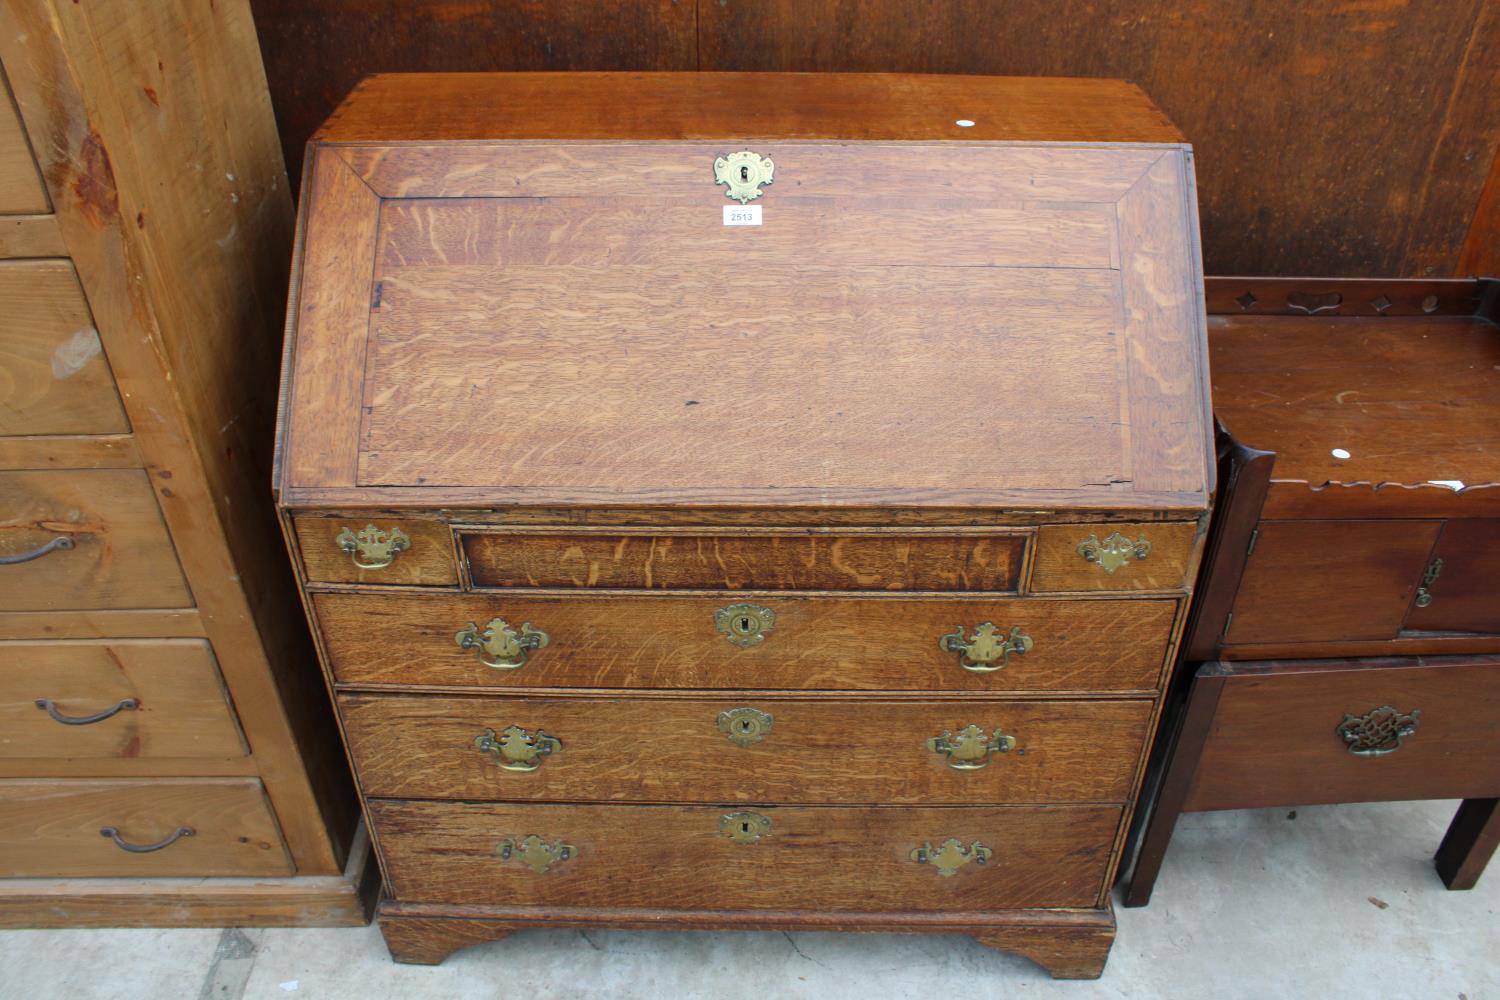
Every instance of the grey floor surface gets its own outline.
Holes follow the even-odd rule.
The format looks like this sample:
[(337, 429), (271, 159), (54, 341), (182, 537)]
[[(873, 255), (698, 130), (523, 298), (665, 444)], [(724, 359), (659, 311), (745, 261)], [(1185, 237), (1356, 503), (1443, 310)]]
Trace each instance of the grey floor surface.
[(1500, 998), (1500, 864), (1471, 892), (1447, 893), (1431, 869), (1431, 856), (1457, 803), (1401, 803), (1265, 810), (1183, 816), (1150, 908), (1118, 911), (1119, 931), (1108, 969), (1097, 982), (1053, 982), (1035, 965), (955, 936), (533, 931), (459, 952), (437, 968), (393, 965), (376, 929), (0, 931), (0, 997), (20, 1000), (150, 998), (205, 1000), (377, 1000), (381, 998), (491, 998), (588, 1000), (603, 997), (865, 1000), (983, 1000), (1006, 997), (1255, 998)]

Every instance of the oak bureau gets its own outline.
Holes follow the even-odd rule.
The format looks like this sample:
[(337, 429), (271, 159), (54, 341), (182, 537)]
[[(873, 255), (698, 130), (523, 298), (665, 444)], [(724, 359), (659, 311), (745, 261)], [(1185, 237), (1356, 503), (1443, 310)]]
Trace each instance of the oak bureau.
[(275, 475), (283, 521), (387, 884), (379, 921), (397, 961), (435, 963), (456, 948), (532, 926), (957, 932), (1031, 957), (1059, 976), (1098, 976), (1114, 934), (1108, 893), (1198, 559), (1213, 481), (1191, 149), (1138, 89), (1115, 81), (854, 75), (478, 74), (378, 76), (361, 83), (310, 144), (304, 178)]

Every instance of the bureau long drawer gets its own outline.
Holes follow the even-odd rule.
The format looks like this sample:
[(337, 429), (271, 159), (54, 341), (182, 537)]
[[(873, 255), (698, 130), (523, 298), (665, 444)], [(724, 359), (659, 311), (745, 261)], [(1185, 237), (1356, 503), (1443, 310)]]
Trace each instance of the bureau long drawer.
[(928, 701), (775, 699), (737, 694), (715, 699), (568, 697), (459, 697), (344, 695), (339, 699), (351, 751), (367, 794), (374, 797), (575, 801), (739, 801), (891, 803), (1120, 802), (1128, 797), (1152, 708), (1151, 701)]
[(987, 911), (1004, 908), (1094, 906), (1103, 885), (1121, 810), (1108, 806), (994, 807), (983, 808), (655, 806), (509, 805), (378, 800), (369, 801), (369, 812), (385, 860), (391, 896), (400, 901), (583, 907), (652, 907), (690, 909), (773, 908), (777, 909)]
[[(313, 597), (335, 678), (341, 684), (444, 685), (467, 687), (527, 687), (1045, 691), (1154, 691), (1162, 668), (1176, 606), (1176, 600), (813, 596), (786, 593), (682, 596), (583, 594), (561, 596), (322, 593)], [(529, 629), (546, 634), (546, 645), (529, 651), (505, 650), (505, 628), (521, 641)], [(494, 669), (480, 658), (503, 664), (525, 663), (517, 668)], [(467, 649), (455, 637), (470, 624)], [(490, 649), (481, 648), (488, 625)], [(1005, 653), (1005, 644), (1027, 651)]]

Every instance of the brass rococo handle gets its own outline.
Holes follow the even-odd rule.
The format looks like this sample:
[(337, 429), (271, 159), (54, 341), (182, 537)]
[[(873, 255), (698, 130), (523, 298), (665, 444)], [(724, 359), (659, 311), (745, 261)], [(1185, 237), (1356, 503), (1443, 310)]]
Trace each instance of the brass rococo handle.
[(1018, 627), (1012, 627), (1007, 635), (997, 626), (990, 622), (984, 622), (975, 629), (973, 636), (966, 638), (963, 626), (939, 638), (939, 647), (945, 651), (959, 653), (960, 666), (972, 672), (987, 673), (1003, 669), (1008, 663), (1010, 654), (1023, 655), (1033, 648), (1035, 642)]
[(371, 524), (356, 532), (346, 525), (335, 537), (335, 543), (341, 550), (350, 555), (352, 563), (361, 570), (378, 570), (388, 567), (400, 553), (410, 548), (410, 538), (397, 526), (387, 532)]
[(991, 736), (977, 725), (968, 725), (955, 734), (946, 730), (941, 735), (927, 740), (928, 750), (948, 755), (948, 766), (960, 770), (976, 770), (989, 765), (992, 753), (1006, 753), (1016, 746), (1016, 737), (1004, 733), (997, 727)]
[(104, 721), (125, 710), (134, 710), (139, 706), (135, 698), (126, 698), (111, 707), (89, 716), (67, 716), (58, 711), (54, 702), (49, 699), (36, 699), (34, 703), (38, 708), (46, 711), (53, 720), (64, 725), (77, 726), (88, 725)]
[(1364, 757), (1379, 757), (1393, 753), (1401, 748), (1403, 739), (1414, 735), (1418, 727), (1421, 714), (1419, 709), (1406, 714), (1386, 704), (1360, 716), (1347, 713), (1338, 727), (1338, 733), (1350, 753)]
[(937, 867), (939, 877), (951, 877), (967, 864), (985, 865), (993, 855), (992, 849), (978, 841), (966, 845), (956, 838), (950, 838), (936, 847), (929, 842), (912, 850), (909, 856), (912, 861)]
[(503, 618), (493, 618), (482, 628), (473, 621), (455, 634), (455, 642), (461, 649), (474, 650), (479, 661), (487, 667), (498, 670), (513, 670), (524, 666), (529, 652), (546, 647), (550, 641), (548, 634), (532, 627), (529, 622), (523, 623), (519, 631), (512, 629)]
[(1077, 545), (1076, 550), (1086, 562), (1098, 564), (1108, 575), (1113, 575), (1133, 558), (1138, 561), (1146, 559), (1152, 551), (1152, 543), (1142, 534), (1133, 542), (1119, 532), (1114, 532), (1101, 542), (1095, 533)]
[(494, 729), (487, 729), (473, 740), (479, 752), (490, 754), (497, 765), (506, 770), (520, 772), (530, 772), (540, 767), (543, 758), (563, 749), (562, 740), (546, 734), (544, 730), (538, 729), (534, 735), (520, 727), (511, 725), (497, 735)]

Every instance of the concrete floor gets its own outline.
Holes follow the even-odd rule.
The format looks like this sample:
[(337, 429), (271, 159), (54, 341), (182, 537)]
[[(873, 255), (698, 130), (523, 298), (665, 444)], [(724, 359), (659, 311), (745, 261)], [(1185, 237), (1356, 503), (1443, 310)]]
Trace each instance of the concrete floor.
[(461, 951), (437, 968), (393, 965), (376, 929), (0, 931), (0, 997), (29, 999), (360, 1000), (439, 998), (739, 998), (985, 1000), (1002, 997), (1263, 998), (1500, 998), (1500, 862), (1473, 892), (1447, 893), (1429, 861), (1457, 803), (1408, 803), (1284, 809), (1183, 816), (1149, 909), (1117, 911), (1120, 931), (1104, 978), (1095, 982), (1053, 982), (1037, 966), (959, 937), (539, 931)]

